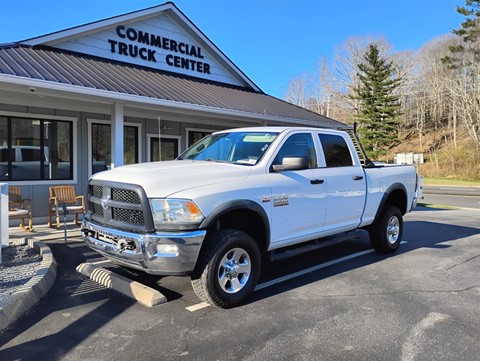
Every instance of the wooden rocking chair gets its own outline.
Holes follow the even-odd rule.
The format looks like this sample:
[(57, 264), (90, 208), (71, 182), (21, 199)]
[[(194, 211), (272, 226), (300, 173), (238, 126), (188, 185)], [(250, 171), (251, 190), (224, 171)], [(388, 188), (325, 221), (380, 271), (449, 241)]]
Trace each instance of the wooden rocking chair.
[[(21, 191), (19, 187), (9, 186), (9, 209), (8, 213), (9, 219), (20, 219), (20, 227), (29, 232), (33, 230), (32, 218), (31, 209), (31, 204), (30, 199), (26, 199), (21, 197)], [(25, 219), (28, 219), (28, 227), (25, 226)]]
[(77, 196), (75, 193), (75, 190), (73, 186), (51, 186), (49, 189), (49, 219), (48, 226), (52, 228), (52, 216), (56, 216), (56, 227), (59, 228), (60, 226), (60, 215), (63, 215), (64, 211), (63, 207), (65, 204), (67, 214), (75, 214), (75, 224), (79, 225), (78, 218), (78, 214), (85, 214), (85, 207), (84, 196), (82, 195)]

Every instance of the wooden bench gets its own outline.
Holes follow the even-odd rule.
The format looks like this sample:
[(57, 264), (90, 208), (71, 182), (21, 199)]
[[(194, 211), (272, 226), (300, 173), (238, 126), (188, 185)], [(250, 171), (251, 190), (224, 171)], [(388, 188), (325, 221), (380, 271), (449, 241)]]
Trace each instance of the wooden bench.
[(60, 228), (60, 215), (64, 215), (64, 205), (66, 208), (67, 214), (75, 214), (75, 218), (74, 222), (78, 225), (78, 214), (85, 214), (85, 208), (84, 195), (75, 195), (75, 190), (73, 186), (51, 186), (49, 189), (49, 219), (48, 226), (52, 228), (52, 216), (56, 216), (56, 227)]
[[(9, 186), (9, 209), (8, 213), (9, 219), (21, 219), (20, 227), (29, 232), (33, 230), (31, 208), (31, 204), (30, 199), (22, 198), (21, 191), (19, 187), (15, 187)], [(28, 219), (28, 227), (25, 226), (24, 219)]]

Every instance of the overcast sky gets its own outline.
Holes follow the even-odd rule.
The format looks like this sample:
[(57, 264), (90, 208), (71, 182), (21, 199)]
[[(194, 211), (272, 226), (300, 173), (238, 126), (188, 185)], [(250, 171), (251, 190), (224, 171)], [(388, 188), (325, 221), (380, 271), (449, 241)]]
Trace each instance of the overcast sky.
[[(289, 79), (304, 72), (311, 72), (321, 55), (331, 59), (336, 47), (352, 36), (383, 35), (391, 42), (395, 50), (417, 50), (430, 40), (458, 28), (463, 18), (455, 12), (456, 5), (463, 5), (465, 0), (176, 0), (175, 4), (192, 21), (251, 79), (266, 93), (282, 98), (286, 91)], [(0, 43), (14, 42), (141, 9), (161, 4), (165, 1), (145, 0), (0, 0)]]

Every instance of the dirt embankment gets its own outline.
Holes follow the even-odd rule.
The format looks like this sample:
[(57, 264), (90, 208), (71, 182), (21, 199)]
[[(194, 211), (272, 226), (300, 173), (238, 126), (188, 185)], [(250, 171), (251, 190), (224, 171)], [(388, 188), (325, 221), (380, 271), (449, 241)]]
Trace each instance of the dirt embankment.
[(480, 144), (476, 144), (466, 132), (458, 133), (455, 138), (453, 134), (442, 131), (430, 131), (420, 135), (417, 131), (411, 131), (400, 132), (400, 143), (396, 146), (389, 150), (387, 157), (384, 160), (388, 162), (393, 162), (394, 154), (405, 152), (423, 153), (425, 162), (426, 163), (418, 165), (419, 173), (427, 177), (451, 178), (456, 179), (480, 182)]

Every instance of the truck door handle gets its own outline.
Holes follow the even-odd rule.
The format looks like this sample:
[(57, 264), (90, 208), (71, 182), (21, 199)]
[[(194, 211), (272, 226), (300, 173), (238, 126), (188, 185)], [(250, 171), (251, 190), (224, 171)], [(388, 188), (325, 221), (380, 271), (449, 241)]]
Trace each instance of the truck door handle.
[(354, 176), (351, 178), (355, 181), (358, 180), (362, 180), (363, 178), (363, 176)]
[(318, 184), (323, 184), (324, 182), (324, 180), (322, 179), (313, 179), (311, 181), (310, 179), (310, 183), (313, 185)]

